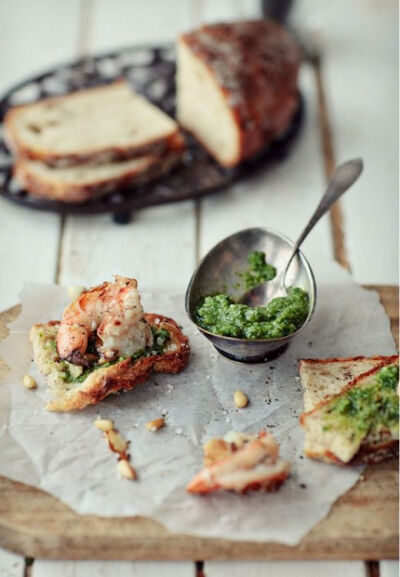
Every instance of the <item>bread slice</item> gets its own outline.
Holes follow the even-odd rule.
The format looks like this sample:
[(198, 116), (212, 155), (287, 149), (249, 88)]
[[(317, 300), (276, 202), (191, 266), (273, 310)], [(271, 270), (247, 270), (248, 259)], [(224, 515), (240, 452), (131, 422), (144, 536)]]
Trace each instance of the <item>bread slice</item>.
[[(322, 399), (319, 403), (314, 397), (312, 410), (301, 414), (300, 422), (305, 431), (304, 453), (311, 458), (341, 464), (364, 462), (369, 463), (380, 462), (398, 453), (399, 432), (396, 426), (396, 430), (381, 426), (360, 433), (353, 429), (328, 420), (333, 407), (338, 401), (346, 399), (349, 392), (355, 389), (364, 390), (372, 385), (381, 369), (390, 365), (399, 365), (399, 356), (394, 356), (365, 358), (359, 357), (348, 359), (348, 372), (345, 371), (346, 359), (327, 359), (323, 361), (318, 360), (313, 367), (313, 373), (308, 374), (304, 365), (301, 373), (303, 386), (308, 387)], [(321, 385), (317, 386), (318, 376), (321, 372), (325, 385), (325, 390), (330, 392), (329, 397), (322, 393)], [(347, 376), (358, 373), (361, 369), (367, 367), (367, 371), (360, 374), (350, 381), (346, 380)], [(304, 374), (308, 375), (304, 382)], [(310, 366), (310, 361), (305, 362)], [(366, 404), (365, 398), (362, 402)]]
[(176, 149), (171, 151), (163, 156), (145, 156), (129, 160), (92, 165), (83, 165), (72, 167), (51, 167), (41, 162), (21, 159), (17, 160), (14, 166), (14, 175), (23, 188), (36, 197), (71, 203), (83, 202), (121, 189), (155, 180), (168, 172), (179, 163), (182, 157), (183, 150)]
[(204, 445), (204, 468), (189, 483), (186, 490), (191, 493), (205, 494), (222, 489), (242, 493), (249, 491), (270, 491), (277, 490), (287, 477), (290, 470), (290, 464), (279, 457), (279, 445), (270, 433), (263, 431), (256, 435), (250, 435), (231, 431), (222, 439), (212, 439)]
[(362, 374), (382, 364), (388, 358), (385, 356), (375, 356), (371, 357), (357, 356), (359, 357), (345, 358), (311, 359), (302, 359), (299, 363), (299, 370), (301, 382), (303, 389), (304, 412), (310, 411), (319, 404), (328, 398), (338, 394), (343, 388), (347, 384)]
[(146, 154), (162, 154), (173, 146), (174, 141), (180, 131), (176, 122), (154, 105), (133, 91), (126, 81), (121, 80), (109, 85), (78, 91), (66, 95), (44, 99), (34, 103), (14, 107), (7, 112), (4, 122), (6, 141), (17, 156), (43, 162), (52, 166), (68, 166), (89, 163), (106, 163), (116, 160), (130, 159)]
[(273, 139), (283, 133), (288, 126), (298, 105), (297, 77), (300, 61), (300, 52), (293, 38), (278, 24), (265, 20), (208, 25), (181, 36), (177, 44), (177, 118), (181, 125), (193, 134), (220, 164), (227, 167), (233, 167), (243, 160), (258, 153)]
[(110, 394), (134, 388), (135, 386), (148, 380), (152, 372), (171, 373), (178, 373), (186, 366), (190, 352), (188, 338), (184, 335), (175, 321), (164, 316), (153, 314), (144, 314), (144, 317), (153, 328), (169, 330), (170, 336), (163, 353), (151, 353), (135, 360), (127, 358), (110, 365), (93, 369), (86, 377), (82, 367), (60, 360), (57, 352), (56, 339), (59, 325), (59, 321), (51, 321), (47, 323), (34, 325), (30, 332), (30, 340), (33, 346), (34, 358), (41, 372), (47, 376), (47, 384), (57, 398), (47, 403), (46, 409), (50, 411), (69, 411), (82, 409), (89, 405), (96, 404)]

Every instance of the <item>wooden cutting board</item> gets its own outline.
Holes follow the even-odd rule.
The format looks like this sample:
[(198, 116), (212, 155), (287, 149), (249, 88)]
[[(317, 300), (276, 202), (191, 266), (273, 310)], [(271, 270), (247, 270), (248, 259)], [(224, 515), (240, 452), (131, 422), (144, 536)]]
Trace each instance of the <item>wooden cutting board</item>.
[[(60, 501), (46, 493), (30, 486), (0, 477), (0, 545), (27, 557), (67, 559), (203, 559), (355, 559), (372, 560), (398, 558), (398, 461), (394, 460), (385, 464), (369, 466), (356, 485), (337, 500), (327, 517), (310, 531), (297, 546), (291, 547), (276, 543), (234, 542), (222, 539), (209, 539), (170, 533), (160, 524), (147, 518), (138, 517), (124, 518), (106, 518), (90, 515), (78, 515)], [(398, 287), (368, 286), (378, 292), (391, 322), (392, 331), (398, 347), (399, 312), (398, 307)], [(6, 324), (18, 314), (19, 308), (15, 308), (0, 315), (0, 339), (6, 335)], [(0, 377), (5, 373), (5, 366), (0, 363)]]

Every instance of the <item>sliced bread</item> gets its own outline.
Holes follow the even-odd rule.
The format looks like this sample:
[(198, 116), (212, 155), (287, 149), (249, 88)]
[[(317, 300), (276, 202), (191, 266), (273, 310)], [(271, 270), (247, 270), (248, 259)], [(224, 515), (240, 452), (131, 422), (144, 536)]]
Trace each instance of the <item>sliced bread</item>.
[[(301, 374), (303, 387), (308, 387), (315, 395), (309, 405), (313, 404), (313, 408), (301, 415), (300, 422), (305, 431), (304, 453), (310, 458), (341, 464), (364, 462), (370, 463), (382, 461), (398, 453), (399, 430), (398, 425), (398, 397), (394, 388), (386, 390), (384, 386), (376, 392), (377, 380), (381, 370), (385, 368), (398, 366), (400, 357), (396, 356), (348, 359), (348, 371), (345, 370), (346, 359), (329, 359), (318, 362), (309, 375), (304, 365)], [(376, 415), (388, 415), (388, 421), (375, 422), (370, 403), (378, 403)], [(368, 369), (349, 381), (348, 376), (358, 373), (362, 368)], [(322, 382), (329, 395), (322, 394)], [(307, 374), (307, 380), (304, 382), (304, 374)]]
[(68, 166), (88, 163), (105, 163), (115, 160), (131, 159), (144, 154), (161, 154), (173, 146), (179, 131), (177, 123), (154, 105), (133, 91), (126, 81), (121, 80), (109, 85), (78, 91), (62, 96), (44, 99), (34, 103), (15, 107), (7, 112), (4, 123), (7, 142), (18, 157), (41, 161), (52, 166)]
[(41, 372), (47, 376), (47, 384), (56, 397), (45, 406), (48, 411), (69, 411), (82, 409), (89, 405), (96, 404), (110, 394), (134, 388), (138, 384), (145, 382), (153, 371), (164, 373), (178, 373), (186, 366), (190, 351), (188, 339), (182, 332), (175, 321), (164, 316), (153, 314), (145, 314), (144, 317), (152, 328), (167, 330), (171, 337), (162, 353), (156, 353), (136, 359), (128, 358), (107, 366), (95, 368), (86, 376), (82, 371), (82, 367), (60, 360), (57, 349), (56, 339), (60, 323), (56, 321), (34, 325), (30, 332), (30, 340), (33, 346), (34, 358)]
[(122, 189), (154, 180), (171, 170), (180, 161), (183, 151), (173, 150), (161, 157), (152, 155), (143, 156), (138, 158), (117, 162), (107, 162), (103, 164), (74, 166), (61, 168), (51, 167), (41, 162), (19, 159), (14, 166), (14, 175), (21, 185), (33, 195), (42, 198), (70, 203), (83, 202)]
[(208, 25), (183, 35), (177, 42), (177, 118), (181, 125), (193, 134), (220, 164), (227, 167), (235, 166), (244, 159), (257, 154), (273, 139), (279, 136), (288, 127), (298, 103), (297, 78), (300, 61), (300, 52), (292, 36), (275, 22), (265, 20)]

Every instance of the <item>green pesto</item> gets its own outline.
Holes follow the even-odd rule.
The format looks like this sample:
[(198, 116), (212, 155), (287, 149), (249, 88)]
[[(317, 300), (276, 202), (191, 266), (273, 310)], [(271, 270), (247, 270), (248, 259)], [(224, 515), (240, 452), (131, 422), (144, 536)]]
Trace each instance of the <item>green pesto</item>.
[(323, 431), (334, 430), (350, 432), (353, 439), (362, 440), (368, 434), (377, 435), (383, 430), (388, 430), (393, 434), (399, 430), (399, 398), (396, 391), (399, 378), (399, 366), (387, 366), (380, 371), (372, 383), (364, 387), (353, 387), (343, 396), (333, 401), (324, 416), (324, 424)]
[(276, 268), (266, 262), (266, 256), (264, 252), (260, 251), (253, 251), (248, 256), (249, 269), (244, 272), (239, 274), (244, 280), (245, 286), (247, 290), (251, 289), (266, 281), (272, 280), (276, 275)]
[[(170, 339), (170, 334), (168, 330), (151, 327), (153, 335), (153, 346), (136, 351), (130, 358), (134, 361), (144, 357), (162, 354)], [(82, 374), (76, 377), (72, 376), (69, 369), (68, 363), (64, 363), (65, 382), (75, 383), (82, 382), (93, 372), (98, 369), (109, 367), (127, 358), (126, 356), (121, 356), (114, 360), (99, 364), (100, 363), (94, 363), (90, 369), (85, 370)], [(56, 346), (55, 340), (51, 342)]]
[(297, 287), (290, 287), (287, 296), (274, 298), (266, 306), (252, 307), (247, 305), (235, 303), (232, 298), (224, 294), (206, 297), (196, 309), (196, 320), (201, 327), (215, 334), (248, 339), (266, 339), (279, 338), (291, 334), (300, 328), (307, 318), (309, 310), (309, 297), (305, 291)]

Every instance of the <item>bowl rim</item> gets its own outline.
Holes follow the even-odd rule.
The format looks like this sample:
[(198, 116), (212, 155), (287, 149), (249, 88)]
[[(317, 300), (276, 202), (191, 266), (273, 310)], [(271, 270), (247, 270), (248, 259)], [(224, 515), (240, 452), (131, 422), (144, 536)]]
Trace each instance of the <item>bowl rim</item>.
[(266, 339), (247, 339), (222, 335), (208, 331), (199, 325), (192, 316), (189, 305), (189, 299), (194, 279), (206, 258), (221, 245), (229, 239), (247, 232), (254, 231), (260, 231), (269, 233), (285, 241), (289, 246), (293, 247), (295, 243), (284, 234), (271, 228), (263, 227), (250, 227), (236, 232), (226, 237), (213, 246), (201, 259), (193, 273), (188, 284), (185, 295), (185, 307), (186, 313), (190, 320), (198, 329), (201, 333), (212, 338), (219, 338), (238, 343), (277, 343), (286, 341), (297, 335), (309, 322), (314, 312), (317, 298), (317, 289), (315, 277), (310, 264), (304, 254), (299, 248), (297, 252), (310, 280), (313, 294), (313, 298), (310, 303), (310, 307), (307, 317), (302, 325), (294, 332), (281, 337)]

